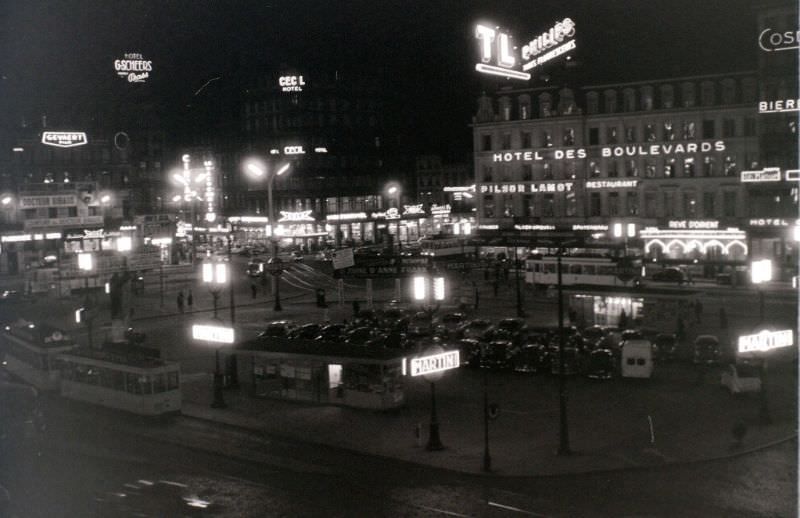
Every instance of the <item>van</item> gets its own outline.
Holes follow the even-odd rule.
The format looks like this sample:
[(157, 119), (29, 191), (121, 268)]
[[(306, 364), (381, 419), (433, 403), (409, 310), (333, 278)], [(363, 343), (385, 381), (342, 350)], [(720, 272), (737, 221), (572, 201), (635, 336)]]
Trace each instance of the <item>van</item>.
[(654, 366), (652, 345), (648, 340), (640, 339), (624, 340), (621, 345), (621, 373), (622, 377), (638, 378), (651, 378)]

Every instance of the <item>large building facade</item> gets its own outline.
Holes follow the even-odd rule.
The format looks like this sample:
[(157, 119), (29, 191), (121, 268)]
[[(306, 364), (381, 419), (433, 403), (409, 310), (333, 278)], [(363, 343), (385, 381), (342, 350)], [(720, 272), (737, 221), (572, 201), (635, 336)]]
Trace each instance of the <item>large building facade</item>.
[[(752, 204), (748, 184), (766, 167), (787, 167), (765, 162), (758, 118), (759, 82), (755, 72), (588, 86), (577, 89), (565, 87), (499, 91), (494, 95), (481, 97), (474, 121), (475, 174), (480, 229), (487, 230), (513, 228), (519, 230), (564, 227), (603, 229), (618, 223), (635, 225), (648, 256), (692, 262), (698, 259), (717, 266), (744, 264), (749, 256), (752, 222), (766, 218), (781, 218), (794, 224), (797, 213), (796, 186), (788, 188), (785, 196), (767, 196)], [(797, 262), (796, 248), (786, 239), (774, 251), (774, 258), (789, 268)]]

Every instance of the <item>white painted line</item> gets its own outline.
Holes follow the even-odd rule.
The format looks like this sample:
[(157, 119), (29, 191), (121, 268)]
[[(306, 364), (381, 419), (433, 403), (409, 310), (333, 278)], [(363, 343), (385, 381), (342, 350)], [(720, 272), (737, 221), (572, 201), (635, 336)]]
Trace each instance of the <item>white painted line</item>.
[(471, 518), (470, 516), (451, 511), (435, 508), (423, 505), (416, 504), (412, 504), (412, 506), (422, 509), (447, 515), (467, 518)]
[(511, 506), (509, 506), (490, 501), (487, 501), (487, 505), (507, 510), (517, 512), (523, 514), (540, 517), (547, 518), (547, 515), (540, 514), (529, 511)]

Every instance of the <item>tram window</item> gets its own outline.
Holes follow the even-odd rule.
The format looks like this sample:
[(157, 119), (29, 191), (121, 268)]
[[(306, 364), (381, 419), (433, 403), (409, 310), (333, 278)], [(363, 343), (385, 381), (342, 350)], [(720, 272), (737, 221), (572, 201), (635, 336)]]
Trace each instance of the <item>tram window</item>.
[(593, 265), (583, 265), (583, 274), (586, 275), (594, 275), (595, 273), (595, 266)]
[(582, 266), (579, 264), (573, 264), (569, 266), (569, 273), (578, 275), (582, 274)]
[(154, 374), (153, 377), (153, 393), (162, 393), (166, 391), (165, 377), (164, 374)]
[(540, 273), (541, 270), (540, 266), (542, 266), (538, 263), (534, 263), (533, 267), (533, 271), (537, 273)]
[(167, 390), (177, 390), (179, 387), (179, 376), (178, 372), (167, 372)]
[(552, 263), (546, 263), (544, 264), (543, 265), (543, 269), (544, 267), (543, 273), (551, 274), (556, 273), (556, 265)]
[(111, 369), (102, 369), (100, 373), (100, 382), (102, 386), (116, 390), (124, 390), (124, 374), (119, 371)]
[(128, 373), (126, 376), (126, 388), (128, 393), (137, 394), (142, 394), (142, 387), (139, 380), (139, 375), (135, 374)]
[(615, 270), (614, 266), (608, 265), (598, 265), (597, 268), (597, 275), (613, 275), (615, 274)]

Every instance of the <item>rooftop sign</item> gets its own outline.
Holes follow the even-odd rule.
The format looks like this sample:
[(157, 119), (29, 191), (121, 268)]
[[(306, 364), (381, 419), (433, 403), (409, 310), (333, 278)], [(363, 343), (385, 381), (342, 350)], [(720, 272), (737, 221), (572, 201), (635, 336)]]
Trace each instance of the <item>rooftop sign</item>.
[(88, 143), (87, 134), (84, 132), (42, 132), (42, 144), (64, 148), (75, 147), (85, 145)]

